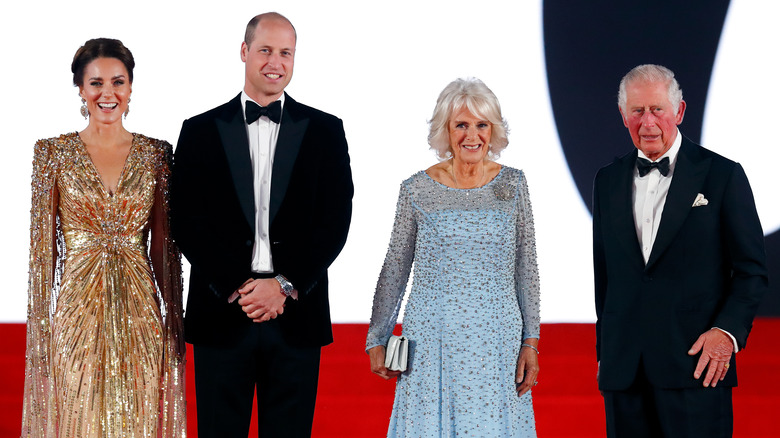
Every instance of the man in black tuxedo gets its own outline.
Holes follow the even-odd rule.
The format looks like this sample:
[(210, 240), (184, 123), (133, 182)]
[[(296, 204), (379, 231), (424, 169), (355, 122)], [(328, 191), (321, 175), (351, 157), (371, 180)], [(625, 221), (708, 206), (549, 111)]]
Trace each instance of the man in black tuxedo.
[(737, 383), (735, 352), (744, 348), (759, 302), (768, 285), (763, 236), (748, 180), (741, 166), (682, 137), (677, 127), (682, 121), (686, 105), (673, 72), (659, 65), (637, 66), (622, 79), (618, 106), (636, 149), (598, 171), (594, 185), (593, 228), (597, 347), (599, 366), (599, 387), (604, 395), (608, 437), (730, 437), (733, 429), (731, 390)]
[(171, 196), (174, 238), (192, 267), (185, 321), (185, 337), (194, 347), (195, 373), (199, 437), (247, 437), (255, 388), (258, 395), (259, 429), (263, 437), (310, 437), (315, 403), (321, 347), (332, 341), (328, 299), (327, 269), (345, 244), (350, 221), (353, 190), (347, 145), (341, 119), (296, 102), (283, 91), (292, 77), (297, 34), (288, 19), (276, 13), (260, 14), (249, 22), (240, 55), (245, 65), (245, 82), (243, 92), (225, 104), (183, 122), (175, 157)]

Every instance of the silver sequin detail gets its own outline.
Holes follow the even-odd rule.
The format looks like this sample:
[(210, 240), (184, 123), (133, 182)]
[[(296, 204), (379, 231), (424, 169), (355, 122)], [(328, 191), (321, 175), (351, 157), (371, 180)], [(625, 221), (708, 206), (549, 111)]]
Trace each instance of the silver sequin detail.
[(399, 376), (388, 436), (440, 437), (448, 436), (536, 437), (531, 393), (517, 397), (514, 380), (521, 341), (526, 338), (539, 336), (539, 283), (532, 212), (526, 181), (522, 171), (504, 166), (491, 182), (477, 189), (455, 189), (440, 184), (421, 171), (402, 183), (391, 240), (377, 285), (366, 348), (386, 343), (396, 322), (410, 272), (414, 265), (413, 283), (405, 311), (403, 332), (410, 340), (409, 371)]

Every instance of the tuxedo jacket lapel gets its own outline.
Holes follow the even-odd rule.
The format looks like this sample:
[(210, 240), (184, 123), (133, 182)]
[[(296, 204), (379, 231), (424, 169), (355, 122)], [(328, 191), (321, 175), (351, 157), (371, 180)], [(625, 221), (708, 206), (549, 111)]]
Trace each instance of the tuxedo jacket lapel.
[(703, 159), (697, 154), (697, 150), (690, 145), (688, 140), (684, 138), (676, 162), (672, 181), (664, 207), (657, 235), (645, 269), (647, 270), (651, 268), (676, 238), (680, 229), (691, 210), (697, 194), (702, 192), (702, 188), (710, 167), (711, 159)]
[(293, 170), (309, 121), (299, 110), (299, 104), (286, 94), (283, 109), (280, 129), (275, 152), (272, 174), (269, 219), (269, 223), (273, 223), (274, 219), (285, 196)]
[(618, 237), (625, 250), (631, 257), (643, 262), (641, 250), (636, 232), (632, 202), (633, 178), (637, 152), (634, 151), (618, 159), (619, 171), (615, 173), (610, 185), (615, 188), (610, 191), (610, 197), (611, 209), (613, 213), (611, 216), (611, 225), (615, 231), (614, 235)]
[(253, 176), (247, 133), (241, 107), (240, 94), (230, 101), (224, 113), (215, 120), (220, 139), (225, 152), (236, 192), (244, 215), (253, 232), (255, 231), (255, 210)]

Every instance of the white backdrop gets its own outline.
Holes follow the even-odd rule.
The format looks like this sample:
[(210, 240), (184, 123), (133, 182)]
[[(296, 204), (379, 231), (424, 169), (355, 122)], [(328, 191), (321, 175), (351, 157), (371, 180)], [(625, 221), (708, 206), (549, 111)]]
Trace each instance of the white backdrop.
[[(353, 224), (346, 247), (331, 269), (331, 305), (334, 322), (368, 322), (375, 281), (385, 254), (400, 181), (437, 161), (427, 145), (427, 122), (441, 88), (457, 77), (475, 76), (483, 80), (498, 96), (511, 131), (509, 147), (498, 162), (526, 170), (537, 225), (537, 242), (542, 284), (542, 318), (544, 322), (593, 322), (590, 216), (572, 181), (556, 133), (546, 87), (541, 21), (541, 1), (512, 2), (489, 0), (478, 2), (453, 0), (376, 2), (354, 1), (287, 1), (274, 5), (264, 2), (139, 0), (125, 3), (92, 3), (61, 1), (21, 2), (0, 6), (0, 45), (4, 58), (0, 81), (4, 86), (0, 114), (4, 151), (0, 166), (3, 207), (0, 217), (0, 268), (4, 285), (0, 298), (0, 323), (25, 321), (29, 225), (29, 183), (33, 145), (37, 139), (83, 129), (87, 125), (79, 114), (80, 99), (71, 81), (70, 64), (76, 49), (91, 37), (120, 38), (133, 52), (136, 62), (131, 109), (126, 128), (176, 143), (182, 120), (233, 98), (243, 86), (243, 66), (238, 55), (246, 22), (257, 13), (276, 9), (296, 25), (298, 39), (294, 77), (287, 90), (295, 99), (343, 118), (352, 157), (355, 188)], [(780, 149), (775, 135), (755, 140), (745, 138), (746, 125), (729, 123), (730, 117), (763, 114), (768, 124), (778, 97), (777, 56), (771, 54), (779, 41), (772, 27), (749, 26), (753, 19), (772, 24), (780, 17), (777, 6), (771, 11), (748, 10), (744, 1), (730, 11), (723, 44), (740, 63), (723, 62), (720, 53), (712, 86), (721, 91), (705, 118), (704, 144), (740, 160), (750, 160), (752, 144), (759, 144), (778, 161)], [(744, 163), (756, 191), (766, 232), (777, 230), (780, 215), (769, 174), (761, 160)], [(732, 84), (745, 71), (755, 74), (759, 68), (766, 81), (750, 81), (752, 96)], [(725, 131), (740, 141), (738, 157), (730, 144), (713, 142)], [(767, 48), (760, 60), (738, 47), (753, 47), (754, 43)], [(717, 118), (718, 136), (708, 136), (709, 117)], [(614, 119), (603, 123), (621, 123), (616, 109)]]

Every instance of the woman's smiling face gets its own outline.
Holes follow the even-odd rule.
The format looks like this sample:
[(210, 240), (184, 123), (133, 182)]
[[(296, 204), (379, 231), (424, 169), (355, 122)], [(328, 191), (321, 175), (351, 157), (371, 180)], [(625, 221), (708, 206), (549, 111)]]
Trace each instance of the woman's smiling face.
[(127, 109), (131, 92), (131, 85), (126, 67), (118, 58), (95, 58), (85, 67), (83, 84), (80, 88), (80, 95), (85, 100), (92, 121), (104, 124), (111, 124), (121, 120), (122, 115)]

